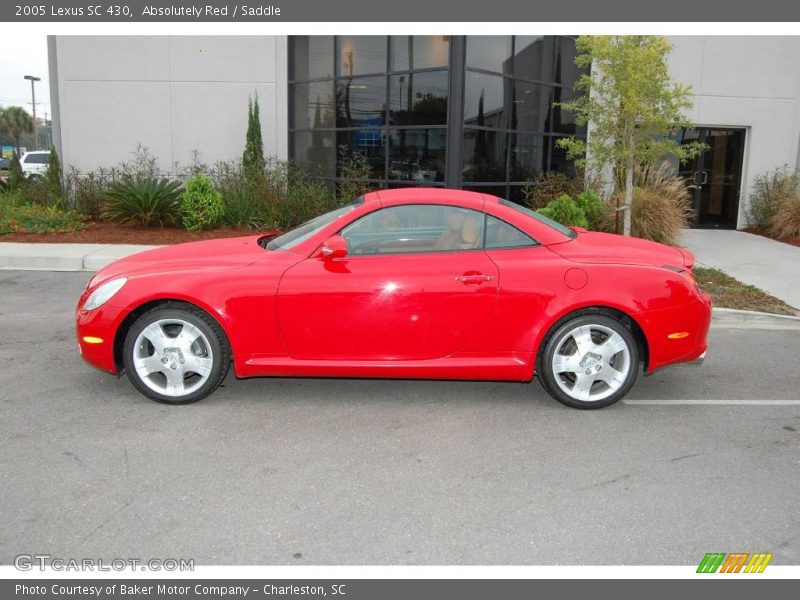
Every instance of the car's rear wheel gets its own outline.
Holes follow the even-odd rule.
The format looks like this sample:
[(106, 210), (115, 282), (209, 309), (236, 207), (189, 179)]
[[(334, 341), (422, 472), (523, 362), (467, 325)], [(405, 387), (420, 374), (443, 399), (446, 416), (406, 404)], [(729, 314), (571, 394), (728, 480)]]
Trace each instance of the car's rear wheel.
[(214, 391), (224, 380), (230, 365), (230, 351), (226, 337), (218, 323), (202, 310), (189, 306), (176, 307), (165, 305), (150, 310), (136, 320), (127, 333), (123, 347), (123, 362), (129, 378), (136, 388), (146, 396), (159, 402), (174, 404), (187, 404), (201, 400)]
[(629, 329), (619, 320), (600, 314), (587, 314), (566, 319), (544, 340), (537, 363), (537, 373), (542, 384), (551, 396), (571, 408), (594, 409), (611, 405), (624, 396), (633, 386), (639, 371), (639, 352), (635, 337)]

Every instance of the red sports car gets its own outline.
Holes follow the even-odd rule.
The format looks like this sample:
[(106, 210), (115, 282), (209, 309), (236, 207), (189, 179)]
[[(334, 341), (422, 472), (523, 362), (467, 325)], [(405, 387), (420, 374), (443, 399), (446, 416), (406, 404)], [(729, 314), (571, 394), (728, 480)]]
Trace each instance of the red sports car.
[(531, 381), (535, 373), (551, 396), (574, 408), (598, 408), (612, 404), (631, 390), (641, 366), (646, 374), (672, 363), (702, 361), (711, 314), (711, 298), (697, 288), (692, 271), (694, 257), (687, 251), (638, 239), (567, 228), (510, 201), (467, 191), (416, 188), (374, 192), (282, 234), (188, 243), (143, 252), (108, 265), (91, 278), (77, 305), (77, 337), (84, 360), (113, 374), (125, 371), (136, 388), (155, 401), (177, 404), (199, 401), (220, 386), (232, 362), (236, 377), (332, 377)]

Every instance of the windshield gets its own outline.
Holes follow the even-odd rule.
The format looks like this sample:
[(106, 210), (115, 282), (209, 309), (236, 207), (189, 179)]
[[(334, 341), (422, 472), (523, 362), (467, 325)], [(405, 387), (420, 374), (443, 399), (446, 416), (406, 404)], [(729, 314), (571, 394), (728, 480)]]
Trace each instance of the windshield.
[(352, 210), (363, 202), (363, 196), (352, 203), (339, 208), (319, 216), (306, 222), (298, 227), (272, 239), (267, 243), (266, 248), (270, 250), (290, 249), (308, 239), (320, 230)]
[(500, 203), (527, 215), (573, 239), (577, 236), (576, 232), (561, 224), (537, 212), (533, 211), (528, 208), (511, 201), (503, 199), (501, 199)]

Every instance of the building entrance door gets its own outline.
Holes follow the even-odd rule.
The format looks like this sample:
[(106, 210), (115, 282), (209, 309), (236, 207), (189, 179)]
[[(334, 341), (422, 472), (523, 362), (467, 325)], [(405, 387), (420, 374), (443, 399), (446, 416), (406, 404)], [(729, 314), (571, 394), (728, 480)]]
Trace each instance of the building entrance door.
[(697, 228), (714, 228), (735, 229), (737, 225), (745, 136), (745, 130), (734, 128), (697, 128), (683, 130), (681, 143), (686, 144), (698, 141), (704, 143), (707, 147), (699, 156), (680, 167), (680, 174), (689, 180), (693, 195), (694, 221), (693, 226)]

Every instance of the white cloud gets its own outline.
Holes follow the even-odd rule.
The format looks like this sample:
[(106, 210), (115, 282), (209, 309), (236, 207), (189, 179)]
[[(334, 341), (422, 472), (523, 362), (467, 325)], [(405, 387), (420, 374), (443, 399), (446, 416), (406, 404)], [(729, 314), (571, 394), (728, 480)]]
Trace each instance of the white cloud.
[(0, 36), (0, 106), (19, 105), (31, 113), (31, 82), (24, 79), (24, 75), (31, 75), (42, 78), (40, 82), (36, 82), (37, 116), (44, 116), (45, 111), (50, 116), (50, 102), (47, 42), (47, 35), (43, 33), (35, 33), (26, 28), (21, 31), (16, 31), (6, 23)]

